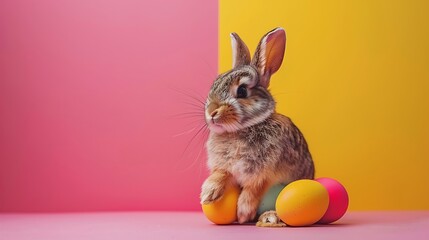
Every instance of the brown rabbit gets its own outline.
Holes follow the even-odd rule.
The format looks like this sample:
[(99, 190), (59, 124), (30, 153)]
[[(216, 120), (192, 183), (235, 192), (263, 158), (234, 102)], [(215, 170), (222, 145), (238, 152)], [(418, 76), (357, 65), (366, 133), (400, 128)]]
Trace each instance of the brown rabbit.
[[(285, 184), (298, 179), (314, 179), (314, 164), (306, 142), (301, 132), (288, 117), (275, 112), (275, 102), (268, 89), (270, 78), (280, 67), (284, 56), (286, 40), (285, 31), (281, 28), (276, 28), (262, 37), (252, 61), (248, 48), (236, 33), (231, 34), (233, 57), (233, 69), (218, 76), (211, 88), (205, 106), (205, 116), (210, 132), (207, 144), (210, 175), (202, 185), (201, 203), (210, 203), (220, 198), (228, 184), (237, 184), (242, 190), (238, 200), (237, 213), (239, 224), (255, 220), (258, 206), (265, 191), (275, 184), (281, 183)], [(276, 226), (283, 223), (278, 219), (274, 211), (263, 213), (259, 219), (263, 226)]]

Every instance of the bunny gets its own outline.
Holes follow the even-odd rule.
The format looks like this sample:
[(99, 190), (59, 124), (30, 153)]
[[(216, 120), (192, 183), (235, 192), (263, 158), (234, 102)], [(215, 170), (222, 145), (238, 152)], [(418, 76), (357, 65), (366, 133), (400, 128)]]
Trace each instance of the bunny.
[[(200, 195), (201, 203), (206, 204), (211, 203), (222, 197), (227, 184), (234, 184), (239, 186), (241, 190), (237, 206), (237, 216), (239, 224), (255, 220), (258, 206), (264, 193), (272, 186), (279, 183), (286, 184), (297, 179), (314, 179), (314, 164), (304, 136), (289, 118), (276, 112), (274, 108), (276, 104), (268, 89), (270, 78), (281, 66), (285, 50), (286, 34), (283, 28), (276, 28), (263, 36), (259, 43), (252, 59), (246, 45), (236, 33), (231, 33), (231, 38), (233, 58), (233, 69), (217, 76), (210, 90), (205, 105), (205, 119), (210, 132), (207, 142), (209, 177), (204, 181)], [(262, 226), (273, 226), (284, 225), (273, 210), (260, 215), (258, 224)]]

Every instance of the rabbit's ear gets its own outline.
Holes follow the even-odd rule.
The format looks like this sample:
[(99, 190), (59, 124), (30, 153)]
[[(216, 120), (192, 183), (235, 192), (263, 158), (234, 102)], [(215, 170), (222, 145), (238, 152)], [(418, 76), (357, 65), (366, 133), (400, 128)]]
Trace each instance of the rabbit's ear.
[(271, 75), (275, 73), (280, 67), (282, 63), (284, 55), (285, 50), (286, 38), (286, 34), (283, 28), (276, 28), (263, 36), (257, 48), (254, 56), (252, 60), (252, 64), (258, 69), (260, 75), (260, 79), (259, 84), (266, 88), (268, 88)]
[(236, 33), (231, 33), (230, 36), (231, 36), (232, 54), (232, 67), (235, 68), (239, 66), (246, 65), (250, 64), (251, 59), (249, 50), (247, 46), (246, 45)]

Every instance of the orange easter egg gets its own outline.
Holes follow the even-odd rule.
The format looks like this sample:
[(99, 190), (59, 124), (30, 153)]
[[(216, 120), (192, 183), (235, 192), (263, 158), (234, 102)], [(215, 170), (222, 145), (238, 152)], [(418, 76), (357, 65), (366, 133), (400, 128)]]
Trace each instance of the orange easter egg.
[(240, 189), (236, 186), (231, 185), (226, 187), (225, 191), (222, 197), (214, 202), (209, 204), (202, 204), (202, 208), (203, 212), (208, 219), (212, 222), (219, 225), (230, 224), (237, 220), (237, 206), (238, 198), (240, 193)]
[(329, 196), (328, 192), (324, 186), (317, 181), (304, 179), (295, 181), (286, 186), (279, 194), (276, 201), (276, 212), (282, 221), (291, 226), (307, 226), (315, 223), (320, 220), (328, 209), (329, 201)]

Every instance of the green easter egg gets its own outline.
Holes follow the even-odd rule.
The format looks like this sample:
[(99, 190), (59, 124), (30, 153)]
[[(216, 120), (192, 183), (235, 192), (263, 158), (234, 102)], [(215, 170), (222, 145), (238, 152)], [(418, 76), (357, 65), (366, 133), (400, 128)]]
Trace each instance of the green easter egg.
[(267, 211), (274, 210), (275, 210), (275, 205), (278, 195), (283, 189), (286, 185), (287, 184), (279, 184), (272, 186), (264, 195), (259, 206), (257, 213), (258, 216)]

